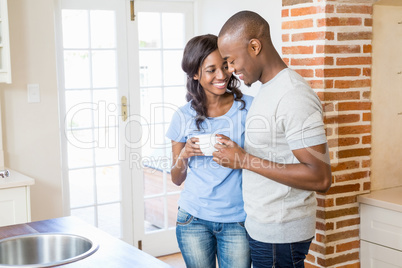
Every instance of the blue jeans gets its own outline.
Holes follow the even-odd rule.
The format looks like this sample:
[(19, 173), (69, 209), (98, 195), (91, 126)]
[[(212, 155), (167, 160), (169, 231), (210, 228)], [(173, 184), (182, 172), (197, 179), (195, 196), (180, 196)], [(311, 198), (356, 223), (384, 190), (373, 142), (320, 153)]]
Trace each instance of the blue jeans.
[(260, 242), (253, 239), (247, 234), (249, 242), (251, 252), (251, 256), (253, 264), (253, 268), (304, 268), (304, 260), (308, 253), (312, 238), (308, 240), (294, 243), (275, 244)]
[(243, 223), (220, 223), (203, 220), (195, 217), (188, 213), (183, 209), (179, 208), (177, 219), (176, 234), (179, 246), (187, 268), (212, 268), (216, 267), (216, 258), (220, 268), (247, 268), (251, 266), (250, 252), (245, 229)]

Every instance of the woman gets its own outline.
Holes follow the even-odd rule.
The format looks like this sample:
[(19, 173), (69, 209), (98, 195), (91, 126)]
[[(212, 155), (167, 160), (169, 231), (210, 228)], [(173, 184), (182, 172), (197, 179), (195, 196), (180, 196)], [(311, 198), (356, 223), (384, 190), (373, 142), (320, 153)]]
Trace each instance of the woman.
[(252, 97), (243, 95), (238, 88), (240, 82), (228, 70), (227, 62), (222, 59), (217, 47), (217, 37), (213, 35), (204, 35), (195, 37), (188, 42), (184, 51), (182, 63), (182, 68), (187, 75), (187, 104), (180, 108), (174, 115), (166, 136), (172, 140), (173, 165), (171, 171), (172, 181), (177, 185), (181, 185), (185, 180), (185, 186), (180, 196), (176, 230), (177, 240), (187, 267), (207, 268), (216, 266), (216, 259), (220, 268), (250, 267), (250, 253), (244, 225), (245, 215), (243, 208), (241, 170), (234, 170), (222, 167), (212, 160), (213, 156), (206, 156), (201, 152), (196, 135), (203, 134), (222, 134), (243, 145), (246, 114), (252, 101)]

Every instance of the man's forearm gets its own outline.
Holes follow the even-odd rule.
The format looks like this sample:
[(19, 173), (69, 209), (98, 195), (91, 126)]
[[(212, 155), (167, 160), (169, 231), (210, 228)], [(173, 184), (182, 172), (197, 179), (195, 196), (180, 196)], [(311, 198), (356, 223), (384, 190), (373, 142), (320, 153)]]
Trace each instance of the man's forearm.
[(246, 155), (240, 163), (242, 163), (241, 168), (254, 172), (260, 175), (277, 182), (294, 188), (313, 191), (326, 192), (330, 186), (331, 183), (330, 172), (328, 172), (329, 167), (306, 164), (307, 163), (288, 164), (278, 163), (263, 159), (247, 153)]

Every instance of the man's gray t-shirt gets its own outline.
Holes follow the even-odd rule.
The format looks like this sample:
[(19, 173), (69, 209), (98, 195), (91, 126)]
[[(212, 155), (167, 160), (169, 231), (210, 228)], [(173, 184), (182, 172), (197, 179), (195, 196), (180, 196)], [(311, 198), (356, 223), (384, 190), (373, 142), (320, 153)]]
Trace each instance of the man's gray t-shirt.
[[(246, 122), (245, 150), (249, 153), (258, 157), (272, 161), (275, 165), (299, 163), (291, 150), (305, 148), (327, 142), (322, 117), (322, 105), (316, 94), (302, 77), (293, 70), (286, 68), (268, 82), (262, 85), (249, 110)], [(252, 238), (259, 241), (269, 243), (291, 243), (306, 240), (313, 237), (315, 233), (316, 200), (315, 192), (297, 189), (276, 182), (251, 171), (243, 170), (243, 196), (247, 215), (246, 224), (247, 231)]]

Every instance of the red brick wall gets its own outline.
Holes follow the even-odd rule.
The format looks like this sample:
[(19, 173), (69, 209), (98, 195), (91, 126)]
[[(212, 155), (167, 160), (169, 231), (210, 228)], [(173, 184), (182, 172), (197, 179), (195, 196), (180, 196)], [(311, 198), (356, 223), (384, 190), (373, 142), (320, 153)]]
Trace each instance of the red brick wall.
[(307, 258), (306, 267), (360, 267), (359, 256), (359, 206), (357, 202), (357, 196), (370, 190), (371, 115), (370, 89), (371, 77), (372, 3), (368, 0), (282, 0), (282, 39), (283, 43), (282, 54), (286, 63), (307, 79), (320, 98), (324, 107), (327, 135), (330, 152), (333, 180), (332, 188), (324, 195), (318, 195), (317, 228), (316, 237), (312, 244), (310, 252)]

